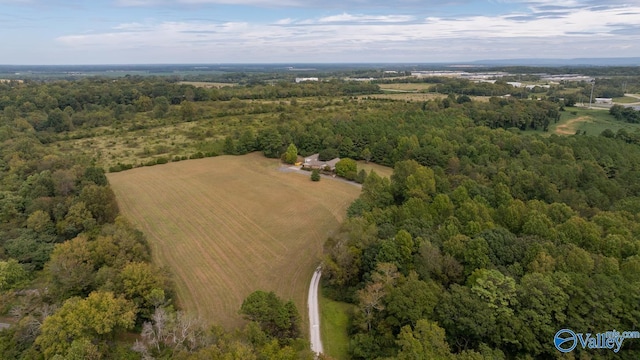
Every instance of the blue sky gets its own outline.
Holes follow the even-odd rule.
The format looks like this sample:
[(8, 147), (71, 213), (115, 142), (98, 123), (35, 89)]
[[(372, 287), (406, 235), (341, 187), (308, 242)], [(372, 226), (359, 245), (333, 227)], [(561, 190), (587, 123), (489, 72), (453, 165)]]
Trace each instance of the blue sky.
[(405, 63), (462, 62), (483, 59), (609, 57), (640, 57), (640, 0), (442, 0), (93, 0), (0, 0), (0, 64), (131, 64), (204, 63), (294, 63), (401, 62)]

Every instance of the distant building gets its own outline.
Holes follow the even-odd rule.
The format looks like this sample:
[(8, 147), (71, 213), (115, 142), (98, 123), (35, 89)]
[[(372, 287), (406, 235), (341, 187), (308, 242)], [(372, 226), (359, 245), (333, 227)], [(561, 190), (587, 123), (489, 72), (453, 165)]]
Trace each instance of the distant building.
[(514, 88), (518, 88), (522, 87), (522, 83), (520, 82), (507, 82), (507, 84), (513, 86)]
[(475, 83), (489, 83), (494, 84), (498, 81), (494, 79), (494, 80), (481, 79), (477, 79), (475, 80), (470, 80), (473, 81)]
[(308, 77), (306, 78), (297, 78), (295, 79), (296, 83), (305, 82), (311, 82), (315, 81), (315, 82), (319, 81), (319, 78), (315, 77)]
[(598, 104), (613, 104), (613, 99), (611, 98), (595, 98), (595, 103)]
[(552, 82), (577, 82), (582, 81), (589, 82), (595, 79), (591, 77), (577, 74), (565, 74), (555, 75), (541, 74), (541, 81)]
[(466, 72), (460, 71), (412, 71), (411, 74), (412, 76), (419, 77), (460, 77), (464, 74), (466, 74)]
[(550, 87), (550, 85), (526, 85), (525, 88), (531, 90), (537, 87), (549, 89)]

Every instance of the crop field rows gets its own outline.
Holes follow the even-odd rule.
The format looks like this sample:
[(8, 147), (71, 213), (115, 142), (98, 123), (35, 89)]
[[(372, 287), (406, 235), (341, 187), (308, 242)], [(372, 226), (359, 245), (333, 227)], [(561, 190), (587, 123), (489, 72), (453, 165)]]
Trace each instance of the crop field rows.
[(320, 260), (323, 243), (338, 227), (345, 215), (346, 207), (359, 195), (360, 189), (352, 184), (327, 179), (317, 183), (302, 174), (278, 172), (279, 161), (265, 158), (255, 153), (244, 156), (224, 156), (135, 169), (119, 173), (109, 174), (109, 180), (116, 194), (121, 211), (145, 233), (152, 247), (154, 261), (161, 266), (169, 266), (174, 275), (178, 299), (181, 306), (196, 313), (208, 322), (231, 328), (243, 324), (238, 312), (243, 299), (254, 290), (274, 291), (281, 297), (294, 300), (303, 318), (306, 310), (306, 291), (310, 277)]

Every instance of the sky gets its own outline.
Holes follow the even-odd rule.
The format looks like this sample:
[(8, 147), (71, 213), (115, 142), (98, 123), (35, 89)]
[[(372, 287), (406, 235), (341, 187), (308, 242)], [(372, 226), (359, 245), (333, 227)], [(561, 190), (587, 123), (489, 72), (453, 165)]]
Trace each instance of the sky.
[(556, 59), (618, 57), (640, 57), (640, 0), (314, 0), (0, 0), (0, 65), (118, 64), (315, 63), (413, 63), (464, 62), (487, 59)]

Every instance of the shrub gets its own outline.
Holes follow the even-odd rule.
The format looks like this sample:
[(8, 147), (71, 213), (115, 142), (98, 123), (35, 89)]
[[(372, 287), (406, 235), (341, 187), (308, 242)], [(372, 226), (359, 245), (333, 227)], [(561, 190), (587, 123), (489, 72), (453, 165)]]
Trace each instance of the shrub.
[(320, 174), (319, 170), (315, 169), (313, 169), (311, 175), (311, 180), (314, 181), (320, 181)]

